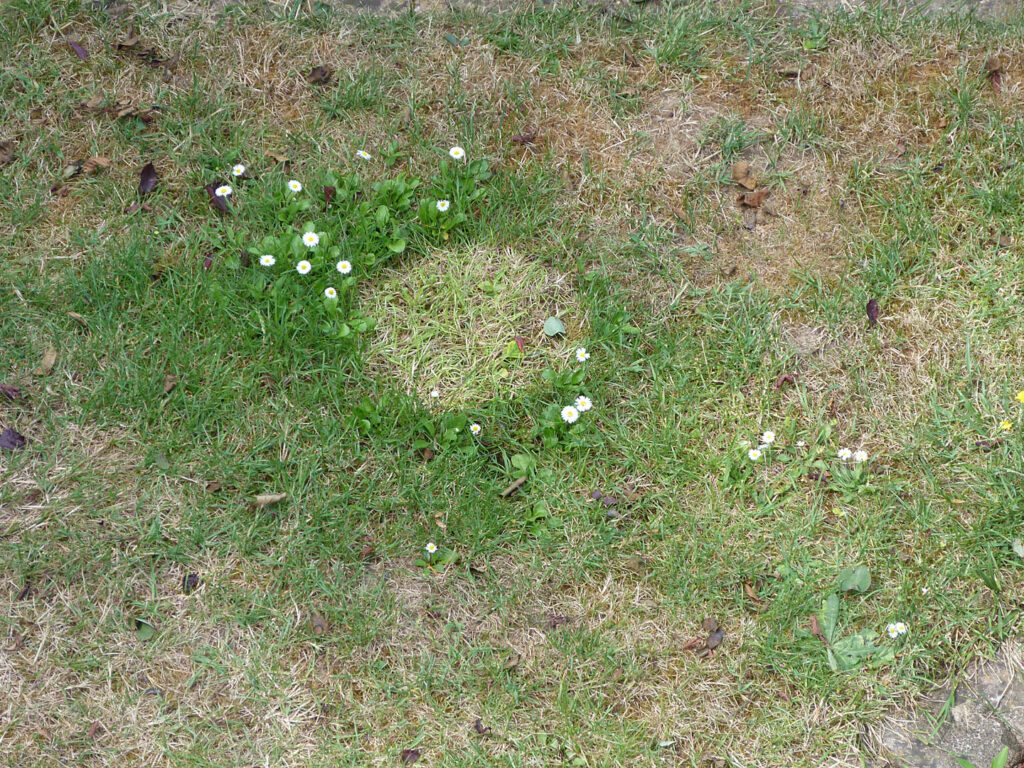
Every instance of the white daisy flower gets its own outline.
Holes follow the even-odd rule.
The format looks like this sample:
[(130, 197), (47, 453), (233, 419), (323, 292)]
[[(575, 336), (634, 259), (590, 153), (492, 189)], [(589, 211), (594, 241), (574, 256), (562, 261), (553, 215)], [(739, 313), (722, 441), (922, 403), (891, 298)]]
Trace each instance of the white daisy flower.
[(853, 454), (848, 448), (843, 447), (839, 449), (837, 453), (837, 457), (842, 461), (848, 461), (852, 458)]
[(338, 295), (337, 290), (333, 287), (327, 287), (324, 291), (325, 297), (329, 299), (336, 299)]
[(802, 440), (800, 440), (795, 443), (796, 447), (801, 448), (806, 447), (806, 442)]
[(219, 197), (229, 197), (232, 193), (232, 187), (228, 185), (223, 185), (216, 188), (215, 195)]
[(432, 399), (436, 399), (439, 398), (439, 392), (437, 389), (433, 389), (429, 394), (429, 395)]
[(472, 423), (469, 428), (472, 434), (475, 436), (480, 434), (482, 430), (481, 426), (477, 423)]
[(235, 164), (232, 169), (232, 175), (236, 177), (240, 177), (244, 175), (246, 170), (245, 166), (241, 164)]
[(311, 271), (312, 267), (311, 263), (307, 260), (301, 260), (296, 264), (296, 269), (300, 274), (305, 275)]
[(450, 201), (443, 199), (436, 202), (436, 207), (438, 211), (443, 213), (448, 211), (450, 206)]
[(761, 439), (761, 443), (765, 445), (770, 445), (775, 441), (776, 437), (775, 432), (768, 430), (762, 434)]
[(923, 595), (927, 595), (930, 589), (926, 586), (922, 586), (924, 587), (921, 587), (921, 594)]
[(303, 186), (299, 181), (295, 180), (289, 180), (287, 184), (289, 190), (295, 193), (302, 192)]
[(576, 398), (575, 403), (576, 408), (582, 413), (589, 411), (593, 406), (592, 401), (586, 395), (581, 395)]
[(275, 265), (276, 259), (273, 255), (269, 254), (264, 254), (259, 259), (261, 266), (267, 267), (271, 267)]
[(314, 248), (318, 245), (320, 238), (316, 232), (307, 232), (303, 234), (302, 239), (303, 244), (308, 248)]
[(865, 450), (861, 449), (853, 453), (853, 460), (857, 463), (862, 463), (868, 461), (868, 454)]
[(894, 639), (898, 637), (900, 633), (895, 623), (888, 623), (886, 630), (890, 638)]
[(895, 627), (898, 634), (902, 635), (907, 633), (908, 629), (905, 623), (901, 622), (896, 622)]
[(342, 260), (337, 263), (336, 268), (339, 273), (343, 275), (349, 274), (352, 270), (352, 264), (347, 260)]
[(430, 554), (436, 553), (438, 548), (436, 544), (432, 542), (428, 542), (424, 549)]
[(371, 160), (373, 155), (361, 149), (356, 151), (356, 155), (363, 160)]
[(460, 160), (464, 159), (466, 155), (465, 151), (462, 147), (458, 146), (452, 146), (449, 151), (449, 155), (455, 160)]
[(576, 349), (575, 353), (575, 357), (578, 362), (584, 362), (590, 359), (591, 356), (584, 346)]
[(567, 423), (571, 424), (576, 422), (579, 417), (579, 411), (575, 406), (567, 405), (561, 411), (561, 418)]
[(748, 458), (752, 461), (756, 461), (760, 459), (762, 455), (762, 451), (757, 448), (753, 448), (747, 451)]

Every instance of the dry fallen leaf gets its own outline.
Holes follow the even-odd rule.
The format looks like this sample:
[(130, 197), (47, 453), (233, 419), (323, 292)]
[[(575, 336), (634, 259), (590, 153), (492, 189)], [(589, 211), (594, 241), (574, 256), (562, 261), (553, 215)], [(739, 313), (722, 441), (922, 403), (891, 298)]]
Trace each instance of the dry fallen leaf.
[(811, 627), (811, 632), (813, 636), (820, 638), (822, 642), (827, 644), (827, 641), (821, 629), (817, 616), (812, 614), (810, 619)]
[(308, 83), (315, 85), (324, 85), (329, 83), (332, 77), (333, 71), (328, 67), (321, 65), (313, 68), (307, 77)]
[(167, 374), (164, 379), (163, 390), (165, 394), (169, 394), (177, 385), (179, 381), (179, 376), (175, 375)]
[(88, 323), (84, 316), (77, 312), (73, 311), (68, 311), (67, 315), (72, 319), (88, 330), (89, 328)]
[(692, 638), (683, 643), (682, 649), (688, 651), (702, 649), (706, 647), (706, 640), (698, 638)]
[(216, 493), (222, 489), (223, 485), (220, 481), (208, 481), (205, 486), (205, 490), (209, 493)]
[(774, 387), (776, 391), (781, 391), (783, 385), (788, 384), (795, 385), (798, 377), (798, 373), (785, 373), (777, 377)]
[(95, 739), (100, 730), (106, 730), (100, 721), (97, 720), (92, 722), (88, 730), (87, 735), (87, 739), (91, 741)]
[(879, 304), (876, 298), (871, 298), (866, 305), (866, 311), (869, 326), (874, 326), (878, 324), (879, 310)]
[(745, 161), (735, 163), (732, 169), (732, 178), (737, 184), (749, 190), (754, 190), (757, 184), (757, 178), (751, 174), (751, 168), (749, 163)]
[(313, 636), (323, 636), (328, 630), (328, 624), (325, 618), (316, 612), (313, 612), (310, 617), (310, 625)]
[(148, 194), (154, 190), (158, 182), (158, 176), (152, 162), (149, 162), (140, 170), (140, 182), (138, 187), (138, 191), (140, 195)]
[(0, 398), (2, 398), (10, 401), (14, 401), (23, 399), (23, 395), (20, 389), (16, 386), (0, 383)]
[(255, 500), (256, 507), (263, 508), (276, 504), (286, 499), (288, 495), (287, 493), (268, 493), (258, 495)]
[(0, 144), (0, 167), (13, 161), (15, 154), (15, 143), (12, 141), (2, 141)]
[(716, 618), (712, 617), (707, 617), (702, 623), (702, 628), (706, 633), (711, 633), (717, 630), (720, 626)]
[(199, 581), (199, 577), (197, 573), (193, 572), (189, 572), (183, 575), (182, 584), (182, 590), (185, 595), (189, 595), (198, 587)]
[(400, 759), (403, 764), (410, 765), (418, 760), (422, 753), (417, 749), (403, 749), (400, 754)]
[(477, 718), (474, 723), (474, 729), (477, 734), (481, 735), (485, 735), (491, 732), (491, 727), (485, 727), (482, 722), (482, 718)]
[(523, 133), (511, 136), (511, 141), (516, 144), (523, 145), (532, 144), (536, 138), (536, 131), (525, 131)]
[(771, 190), (763, 188), (755, 191), (742, 194), (737, 197), (737, 202), (743, 206), (751, 208), (760, 208), (765, 201), (771, 194)]
[(26, 438), (19, 432), (12, 427), (8, 427), (0, 433), (0, 449), (10, 451), (21, 450), (25, 448), (26, 444)]
[(69, 40), (68, 43), (69, 46), (81, 61), (86, 61), (89, 59), (89, 55), (85, 48), (78, 42), (73, 40)]
[(336, 193), (336, 188), (333, 186), (324, 186), (323, 189), (325, 202), (325, 206), (329, 207), (331, 204)]
[(706, 646), (708, 650), (713, 650), (720, 646), (724, 639), (725, 631), (720, 626), (712, 632), (707, 639)]
[(85, 160), (81, 169), (87, 175), (95, 173), (98, 170), (107, 168), (111, 165), (111, 161), (108, 158), (100, 156), (93, 156)]
[(51, 347), (44, 352), (39, 365), (33, 371), (34, 375), (41, 376), (47, 375), (52, 371), (57, 359), (57, 353), (55, 349)]

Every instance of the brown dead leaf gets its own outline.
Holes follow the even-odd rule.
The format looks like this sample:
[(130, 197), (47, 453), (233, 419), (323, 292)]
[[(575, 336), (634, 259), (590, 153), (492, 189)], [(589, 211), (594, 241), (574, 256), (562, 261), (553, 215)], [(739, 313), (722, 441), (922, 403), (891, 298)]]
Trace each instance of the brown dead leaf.
[(313, 636), (321, 636), (327, 633), (328, 629), (328, 624), (325, 618), (321, 615), (319, 613), (313, 612), (310, 617), (310, 626)]
[(165, 394), (169, 394), (177, 386), (180, 377), (176, 375), (167, 374), (164, 379), (163, 390)]
[(735, 182), (742, 187), (748, 190), (755, 190), (757, 183), (757, 178), (751, 174), (751, 168), (749, 163), (745, 161), (735, 163), (732, 169), (732, 177)]
[(707, 617), (702, 623), (702, 628), (705, 632), (710, 633), (714, 632), (718, 629), (720, 625), (715, 617)]
[(12, 141), (2, 141), (0, 144), (0, 166), (6, 165), (13, 161), (15, 154), (15, 143)]
[(257, 508), (264, 508), (278, 503), (284, 500), (288, 497), (288, 493), (268, 493), (257, 495), (255, 499), (255, 504)]
[(874, 326), (878, 324), (879, 310), (879, 304), (876, 298), (871, 298), (866, 305), (866, 311), (869, 326)]
[(514, 669), (519, 665), (522, 660), (521, 654), (513, 653), (507, 662), (503, 665), (502, 669), (505, 671), (510, 671)]
[(73, 311), (68, 311), (67, 315), (87, 330), (88, 332), (89, 328), (88, 322), (84, 316), (77, 312)]
[(106, 730), (100, 721), (97, 720), (92, 722), (88, 730), (87, 735), (87, 739), (91, 741), (95, 740), (95, 739), (101, 730)]
[(416, 762), (420, 758), (421, 754), (420, 750), (416, 749), (403, 749), (400, 754), (400, 760), (405, 765), (410, 765)]
[(78, 58), (82, 61), (86, 61), (89, 59), (89, 55), (85, 48), (77, 41), (73, 40), (67, 40), (68, 44)]
[(99, 170), (108, 168), (111, 164), (111, 162), (108, 158), (100, 156), (93, 156), (85, 160), (81, 167), (82, 172), (88, 175), (92, 174)]
[(706, 646), (709, 651), (712, 651), (719, 647), (724, 640), (725, 632), (723, 628), (719, 627), (714, 630), (709, 636), (706, 643)]
[(11, 644), (3, 649), (8, 652), (13, 652), (21, 650), (25, 647), (26, 635), (22, 633), (14, 632), (11, 638)]
[(997, 55), (991, 55), (986, 60), (984, 66), (986, 76), (992, 84), (995, 91), (999, 92), (1002, 75), (1005, 71), (1005, 65), (1001, 58)]
[(827, 644), (827, 641), (821, 629), (817, 616), (812, 614), (810, 618), (811, 630), (812, 635), (821, 639), (823, 643)]
[(524, 131), (523, 133), (511, 136), (511, 140), (514, 144), (523, 145), (533, 144), (537, 135), (535, 131)]
[(744, 583), (743, 587), (745, 595), (756, 604), (760, 606), (764, 602), (755, 589), (750, 583)]
[(798, 373), (784, 373), (777, 377), (774, 387), (776, 391), (780, 391), (785, 384), (795, 385), (798, 377)]
[(547, 616), (546, 625), (548, 628), (553, 630), (558, 628), (561, 626), (572, 623), (573, 619), (567, 616), (548, 614)]
[(474, 723), (474, 729), (477, 734), (482, 735), (486, 735), (491, 732), (491, 728), (483, 725), (481, 718), (477, 718)]
[(698, 638), (692, 638), (683, 643), (682, 649), (689, 651), (702, 649), (706, 647), (706, 640)]
[(737, 201), (740, 205), (751, 208), (760, 208), (770, 195), (772, 190), (763, 188), (755, 191), (741, 194), (737, 197)]
[(208, 481), (205, 486), (205, 490), (209, 493), (215, 493), (220, 491), (223, 487), (222, 482), (218, 481)]
[(52, 371), (57, 359), (57, 352), (54, 348), (50, 347), (44, 353), (38, 366), (33, 371), (34, 375), (41, 376), (47, 375)]
[(326, 66), (321, 65), (313, 68), (307, 77), (308, 82), (313, 85), (325, 85), (330, 83), (333, 73), (332, 69)]
[(984, 451), (991, 451), (1005, 443), (1005, 440), (1001, 438), (989, 440), (980, 440), (975, 442), (975, 447), (976, 447)]
[(336, 188), (333, 186), (324, 186), (323, 189), (325, 202), (325, 206), (330, 207), (331, 204), (336, 193)]
[(14, 401), (23, 399), (23, 395), (20, 389), (16, 386), (0, 383), (0, 398), (10, 401)]
[(149, 162), (140, 170), (140, 181), (138, 187), (138, 192), (140, 196), (150, 193), (156, 188), (159, 178), (155, 170), (153, 163)]

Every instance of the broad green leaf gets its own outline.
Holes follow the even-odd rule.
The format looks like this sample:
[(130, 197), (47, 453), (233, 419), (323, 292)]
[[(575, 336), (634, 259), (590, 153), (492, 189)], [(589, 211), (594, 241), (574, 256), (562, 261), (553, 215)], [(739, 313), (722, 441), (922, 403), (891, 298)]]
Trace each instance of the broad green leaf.
[(821, 628), (826, 640), (831, 644), (833, 641), (838, 621), (839, 605), (839, 598), (837, 594), (831, 593), (823, 603), (823, 608), (819, 618)]
[(566, 329), (562, 321), (555, 317), (549, 317), (545, 322), (543, 328), (546, 335), (552, 337), (565, 333)]
[(869, 571), (866, 566), (861, 565), (853, 568), (844, 569), (839, 576), (839, 589), (843, 592), (848, 592), (852, 591), (865, 592), (870, 586), (871, 580)]
[(134, 620), (136, 636), (142, 641), (150, 641), (156, 634), (156, 629), (154, 625), (145, 619), (139, 618), (135, 618)]

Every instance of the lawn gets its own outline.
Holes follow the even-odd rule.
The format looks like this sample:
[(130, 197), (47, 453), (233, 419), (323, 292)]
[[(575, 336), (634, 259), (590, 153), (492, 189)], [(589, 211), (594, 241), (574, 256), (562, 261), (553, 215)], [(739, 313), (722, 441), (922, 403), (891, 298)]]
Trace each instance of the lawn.
[(863, 732), (1021, 630), (1024, 566), (1024, 15), (1000, 23), (967, 17), (928, 18), (887, 7), (797, 18), (760, 2), (524, 7), (493, 16), (464, 9), (364, 16), (323, 4), (97, 3), (9, 0), (0, 9), (0, 424), (0, 706), (0, 764), (15, 766), (858, 766)]

